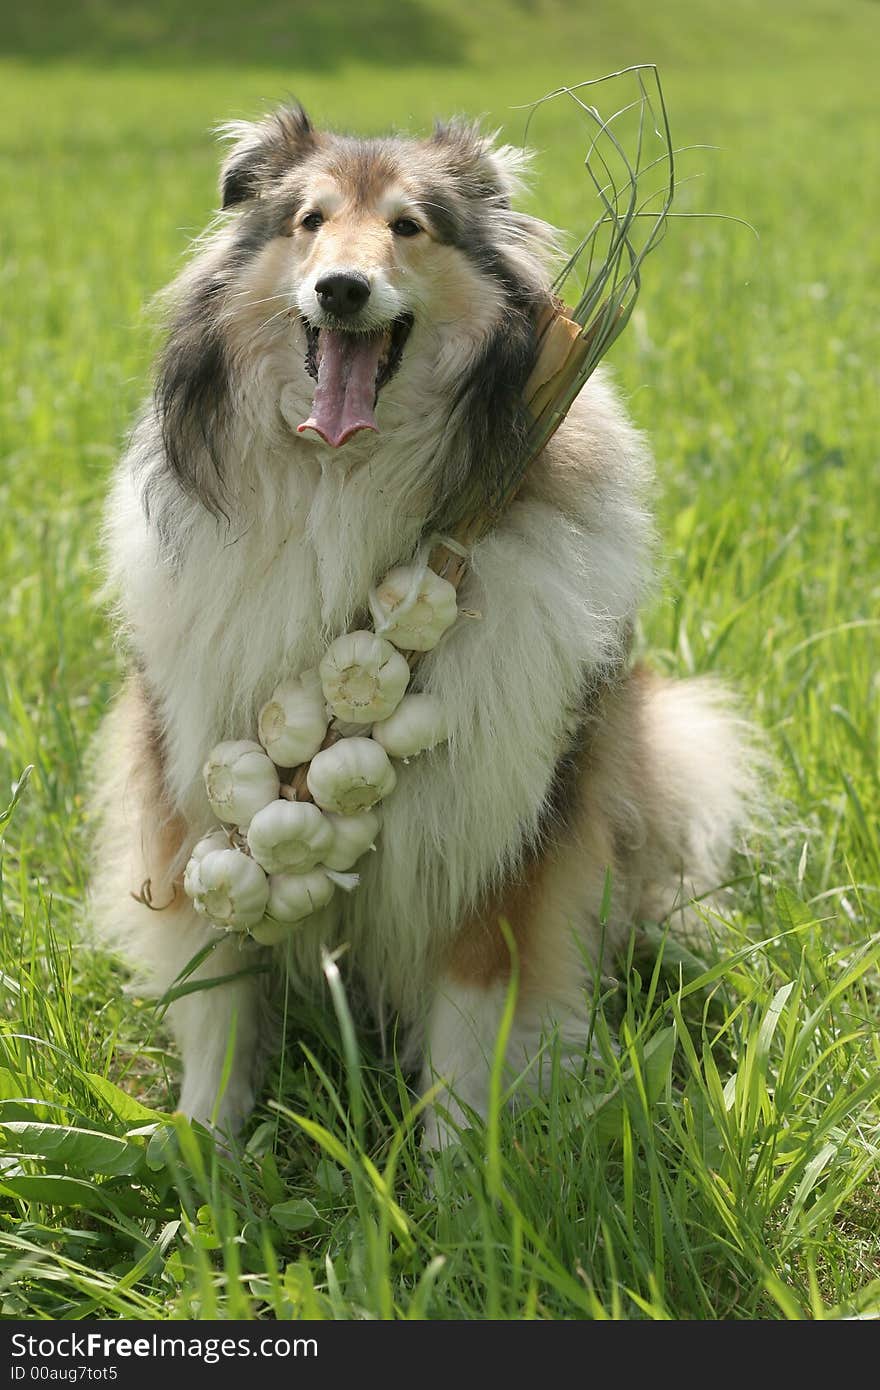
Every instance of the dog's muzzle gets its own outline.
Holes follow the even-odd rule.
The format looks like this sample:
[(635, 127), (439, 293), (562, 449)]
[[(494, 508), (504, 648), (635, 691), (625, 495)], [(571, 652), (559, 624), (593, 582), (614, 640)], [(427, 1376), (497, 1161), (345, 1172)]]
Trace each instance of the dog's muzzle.
[(374, 413), (379, 392), (398, 369), (413, 322), (412, 314), (404, 314), (383, 330), (360, 333), (349, 327), (315, 327), (303, 318), (307, 347), (305, 362), (307, 370), (316, 382), (311, 415), (296, 428), (299, 434), (311, 429), (333, 447), (339, 447), (359, 431), (365, 429), (378, 430)]

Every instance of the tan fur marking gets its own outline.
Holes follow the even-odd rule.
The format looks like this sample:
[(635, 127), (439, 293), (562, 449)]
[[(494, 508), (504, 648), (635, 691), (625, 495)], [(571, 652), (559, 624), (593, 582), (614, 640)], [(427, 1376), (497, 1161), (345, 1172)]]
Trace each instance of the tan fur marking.
[(144, 879), (129, 886), (135, 895), (144, 890), (150, 906), (157, 908), (168, 907), (182, 899), (182, 885), (175, 880), (180, 867), (181, 852), (187, 837), (186, 823), (169, 805), (165, 784), (163, 739), (154, 710), (138, 676), (133, 674), (114, 713), (118, 753), (129, 773), (123, 793), (123, 806), (117, 808), (117, 814), (137, 818)]
[(320, 239), (316, 248), (316, 261), (335, 266), (352, 266), (365, 271), (378, 269), (389, 261), (389, 245), (390, 233), (384, 220), (379, 217), (345, 211), (330, 219), (321, 230)]
[(343, 147), (328, 164), (328, 172), (351, 197), (357, 207), (364, 207), (377, 203), (383, 192), (390, 182), (400, 176), (396, 160), (389, 154), (378, 151), (364, 151)]
[(458, 983), (476, 985), (487, 988), (498, 980), (507, 980), (510, 972), (510, 954), (499, 924), (503, 918), (511, 929), (522, 968), (529, 960), (529, 925), (533, 919), (536, 902), (540, 900), (540, 891), (545, 870), (545, 860), (535, 857), (518, 877), (503, 890), (495, 893), (481, 910), (468, 918), (458, 934), (447, 964), (447, 974)]

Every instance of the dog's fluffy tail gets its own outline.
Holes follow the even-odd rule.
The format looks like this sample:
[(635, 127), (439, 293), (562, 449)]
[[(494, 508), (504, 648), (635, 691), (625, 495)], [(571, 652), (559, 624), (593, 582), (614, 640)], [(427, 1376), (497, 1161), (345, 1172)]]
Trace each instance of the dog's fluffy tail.
[(745, 828), (762, 819), (762, 791), (767, 759), (758, 733), (738, 712), (735, 700), (726, 689), (708, 678), (675, 681), (643, 676), (642, 689), (643, 770), (646, 777), (640, 800), (645, 812), (642, 887), (638, 918), (659, 921), (674, 913), (673, 927), (691, 933), (699, 919), (685, 904), (712, 895), (729, 879), (733, 854), (743, 843)]

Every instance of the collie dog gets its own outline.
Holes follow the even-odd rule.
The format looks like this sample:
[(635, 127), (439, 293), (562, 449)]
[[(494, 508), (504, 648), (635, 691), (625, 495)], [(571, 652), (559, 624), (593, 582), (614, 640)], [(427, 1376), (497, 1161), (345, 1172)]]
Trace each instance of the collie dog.
[(516, 954), (519, 981), (507, 1061), (517, 1075), (537, 1060), (552, 1036), (566, 1058), (581, 1060), (589, 1035), (592, 974), (639, 920), (655, 920), (721, 882), (741, 819), (750, 773), (739, 725), (719, 692), (703, 682), (666, 682), (628, 660), (635, 617), (651, 578), (654, 536), (645, 496), (651, 478), (646, 443), (629, 423), (601, 369), (592, 377), (513, 502), (474, 549), (459, 598), (465, 611), (446, 638), (418, 664), (413, 687), (435, 693), (449, 717), (449, 742), (400, 767), (397, 789), (384, 804), (377, 851), (360, 862), (361, 884), (292, 930), (272, 969), (272, 951), (217, 934), (180, 891), (181, 874), (194, 841), (214, 826), (201, 767), (213, 744), (255, 737), (258, 710), (282, 677), (316, 666), (330, 639), (365, 624), (368, 590), (431, 535), (449, 534), (458, 520), (488, 505), (521, 453), (528, 417), (521, 401), (535, 358), (537, 321), (548, 302), (558, 236), (547, 224), (513, 209), (524, 157), (459, 121), (440, 126), (426, 139), (358, 139), (317, 130), (300, 107), (284, 108), (260, 123), (234, 123), (221, 176), (222, 213), (168, 293), (168, 332), (154, 387), (113, 482), (105, 524), (110, 583), (131, 674), (99, 737), (96, 813), (100, 821), (92, 914), (102, 938), (124, 953), (138, 972), (138, 988), (162, 995), (209, 940), (217, 944), (193, 977), (239, 977), (186, 995), (167, 1014), (184, 1065), (180, 1107), (229, 1134), (240, 1126), (254, 1103), (268, 1007), (261, 976), (243, 969), (263, 950), (272, 976), (313, 991), (322, 982), (322, 951), (342, 947), (351, 983), (376, 1017), (397, 1019), (408, 1057), (444, 1100), (427, 1114), (426, 1145), (440, 1145), (472, 1112), (485, 1112), (491, 1058)]

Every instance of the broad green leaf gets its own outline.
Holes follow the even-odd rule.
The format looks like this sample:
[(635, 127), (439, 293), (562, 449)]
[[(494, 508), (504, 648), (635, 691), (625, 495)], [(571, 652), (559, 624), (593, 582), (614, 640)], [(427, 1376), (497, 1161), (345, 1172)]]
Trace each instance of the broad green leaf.
[(294, 1232), (312, 1229), (319, 1225), (324, 1224), (324, 1220), (311, 1202), (306, 1199), (293, 1199), (285, 1202), (277, 1203), (270, 1208), (270, 1215), (275, 1224), (284, 1230)]
[(20, 1120), (31, 1121), (44, 1117), (47, 1113), (45, 1107), (48, 1102), (57, 1103), (52, 1092), (48, 1087), (32, 1078), (6, 1068), (0, 1068), (0, 1124), (7, 1120)]
[(343, 1192), (345, 1185), (343, 1174), (337, 1165), (327, 1158), (321, 1158), (315, 1166), (315, 1178), (318, 1185), (324, 1191), (336, 1196)]
[(276, 1204), (284, 1201), (285, 1188), (279, 1174), (274, 1154), (268, 1153), (261, 1160), (260, 1169), (263, 1191), (268, 1202)]
[[(619, 1138), (624, 1107), (642, 1109), (638, 1086), (632, 1069), (628, 1069), (619, 1083), (603, 1096), (589, 1098), (585, 1106), (587, 1113), (593, 1118), (598, 1136), (607, 1143)], [(676, 1043), (676, 1031), (670, 1027), (660, 1031), (645, 1045), (643, 1057), (643, 1077), (648, 1101), (652, 1106), (664, 1091), (670, 1071)]]
[(691, 1117), (690, 1128), (706, 1166), (712, 1168), (716, 1167), (723, 1152), (723, 1144), (721, 1134), (713, 1116), (706, 1094), (692, 1077), (687, 1084), (685, 1092), (690, 1105)]
[(62, 1164), (88, 1174), (98, 1173), (109, 1176), (132, 1175), (143, 1165), (145, 1155), (143, 1147), (101, 1132), (60, 1125), (44, 1124), (27, 1121), (4, 1122), (0, 1131), (0, 1140), (8, 1152), (28, 1155), (36, 1159)]
[(676, 1030), (670, 1026), (657, 1033), (646, 1045), (644, 1053), (644, 1071), (645, 1085), (649, 1102), (653, 1104), (660, 1099), (665, 1090), (671, 1071), (676, 1042)]
[(79, 1208), (95, 1211), (119, 1211), (143, 1219), (145, 1212), (144, 1198), (130, 1188), (119, 1189), (108, 1184), (100, 1184), (65, 1175), (36, 1175), (0, 1178), (0, 1193), (27, 1201), (56, 1206)]
[(105, 1077), (92, 1073), (84, 1073), (85, 1079), (91, 1091), (102, 1100), (119, 1119), (131, 1126), (153, 1121), (162, 1122), (167, 1121), (167, 1116), (147, 1107)]
[(145, 1158), (147, 1166), (151, 1171), (156, 1172), (161, 1170), (168, 1164), (169, 1160), (177, 1156), (179, 1149), (176, 1132), (172, 1124), (166, 1123), (159, 1127), (148, 1141)]

